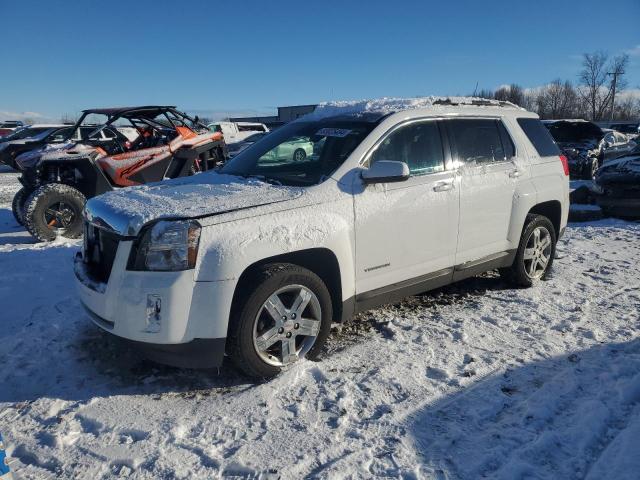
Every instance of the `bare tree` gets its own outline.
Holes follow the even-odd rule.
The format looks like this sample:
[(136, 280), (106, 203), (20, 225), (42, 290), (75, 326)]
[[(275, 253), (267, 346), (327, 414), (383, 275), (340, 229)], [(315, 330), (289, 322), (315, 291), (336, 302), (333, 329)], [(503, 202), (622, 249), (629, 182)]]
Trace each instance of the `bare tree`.
[(480, 98), (489, 99), (494, 99), (494, 94), (496, 93), (492, 90), (486, 89), (481, 89), (474, 95)]
[(562, 80), (558, 78), (541, 89), (537, 95), (535, 107), (539, 115), (543, 118), (557, 119), (560, 118), (571, 118), (577, 115), (580, 107), (580, 101), (577, 93), (571, 82)]
[(613, 94), (614, 82), (609, 80), (609, 72), (618, 72), (614, 78), (617, 84), (617, 88), (624, 88), (624, 79), (621, 73), (628, 62), (628, 55), (623, 55), (616, 57), (610, 62), (607, 54), (603, 52), (596, 52), (594, 53), (585, 53), (583, 59), (583, 68), (579, 74), (579, 79), (582, 87), (579, 91), (583, 99), (586, 103), (590, 119), (596, 121), (602, 119), (607, 108), (610, 104)]
[(520, 86), (516, 84), (510, 84), (510, 85), (501, 87), (495, 92), (494, 97), (497, 100), (508, 101), (517, 105), (521, 106), (525, 106), (525, 96), (524, 89)]
[(616, 102), (614, 111), (613, 120), (637, 120), (640, 116), (640, 99), (635, 99), (631, 97), (625, 97), (620, 101)]

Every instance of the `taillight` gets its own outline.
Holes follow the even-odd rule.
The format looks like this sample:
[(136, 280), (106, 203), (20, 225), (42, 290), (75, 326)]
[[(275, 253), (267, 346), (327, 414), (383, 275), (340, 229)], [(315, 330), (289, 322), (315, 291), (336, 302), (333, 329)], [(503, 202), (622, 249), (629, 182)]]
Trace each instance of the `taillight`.
[(567, 176), (569, 176), (569, 169), (568, 160), (566, 156), (564, 155), (560, 155), (559, 157), (562, 164), (564, 170), (564, 174)]

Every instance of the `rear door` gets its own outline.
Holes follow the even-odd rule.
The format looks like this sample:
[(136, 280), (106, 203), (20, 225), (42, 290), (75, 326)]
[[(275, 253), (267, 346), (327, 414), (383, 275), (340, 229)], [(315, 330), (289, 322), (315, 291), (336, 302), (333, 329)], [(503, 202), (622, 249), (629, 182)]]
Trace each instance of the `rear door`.
[(452, 119), (444, 121), (452, 147), (452, 154), (460, 179), (460, 215), (456, 257), (456, 265), (476, 260), (504, 251), (508, 246), (508, 233), (514, 196), (519, 178), (524, 172), (516, 165), (515, 148), (513, 143), (500, 119), (490, 118), (470, 118), (468, 119)]

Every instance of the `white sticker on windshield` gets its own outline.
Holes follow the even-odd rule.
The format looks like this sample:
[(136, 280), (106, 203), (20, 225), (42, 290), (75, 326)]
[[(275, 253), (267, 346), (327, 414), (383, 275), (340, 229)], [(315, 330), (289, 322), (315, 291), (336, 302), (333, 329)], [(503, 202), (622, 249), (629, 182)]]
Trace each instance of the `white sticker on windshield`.
[(346, 137), (352, 130), (348, 129), (330, 128), (321, 128), (316, 134), (317, 136), (332, 137)]

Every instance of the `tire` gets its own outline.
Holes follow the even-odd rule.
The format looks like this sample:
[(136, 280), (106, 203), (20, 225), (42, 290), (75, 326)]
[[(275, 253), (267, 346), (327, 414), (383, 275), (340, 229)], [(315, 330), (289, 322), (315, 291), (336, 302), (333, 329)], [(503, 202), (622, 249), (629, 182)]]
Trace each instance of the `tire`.
[(51, 183), (39, 187), (30, 195), (25, 204), (23, 217), (27, 230), (36, 238), (41, 241), (53, 241), (59, 236), (72, 239), (80, 237), (82, 233), (82, 212), (86, 199), (80, 191), (68, 185), (56, 183)]
[[(331, 298), (327, 287), (317, 275), (307, 269), (291, 264), (271, 264), (263, 267), (248, 278), (239, 291), (247, 290), (246, 294), (240, 296), (236, 300), (232, 315), (227, 343), (227, 353), (237, 367), (247, 375), (256, 379), (267, 379), (275, 376), (287, 365), (303, 357), (316, 358), (329, 334), (333, 315)], [(312, 295), (296, 316), (294, 309), (296, 302), (303, 298), (303, 293)], [(285, 345), (294, 345), (298, 354), (291, 356), (286, 355)], [(281, 302), (279, 307), (274, 303), (268, 301), (277, 295)], [(295, 321), (302, 319), (304, 314), (305, 325)], [(298, 333), (304, 330), (310, 332), (309, 335)], [(263, 348), (257, 346), (265, 339)], [(281, 313), (287, 314), (283, 319)]]
[[(529, 214), (526, 218), (524, 227), (514, 261), (511, 267), (500, 270), (501, 276), (511, 284), (521, 287), (530, 287), (537, 281), (545, 278), (552, 266), (555, 254), (557, 236), (553, 225), (549, 219), (541, 215)], [(543, 249), (541, 243), (536, 246), (535, 233), (537, 229), (540, 239), (548, 237), (550, 243)], [(545, 265), (540, 264), (542, 260), (546, 260)]]
[(15, 195), (12, 202), (12, 212), (16, 220), (20, 225), (24, 225), (23, 213), (26, 200), (27, 200), (32, 192), (32, 190), (22, 187)]
[(299, 148), (294, 151), (293, 156), (293, 160), (297, 162), (300, 162), (305, 160), (307, 155), (304, 149)]

